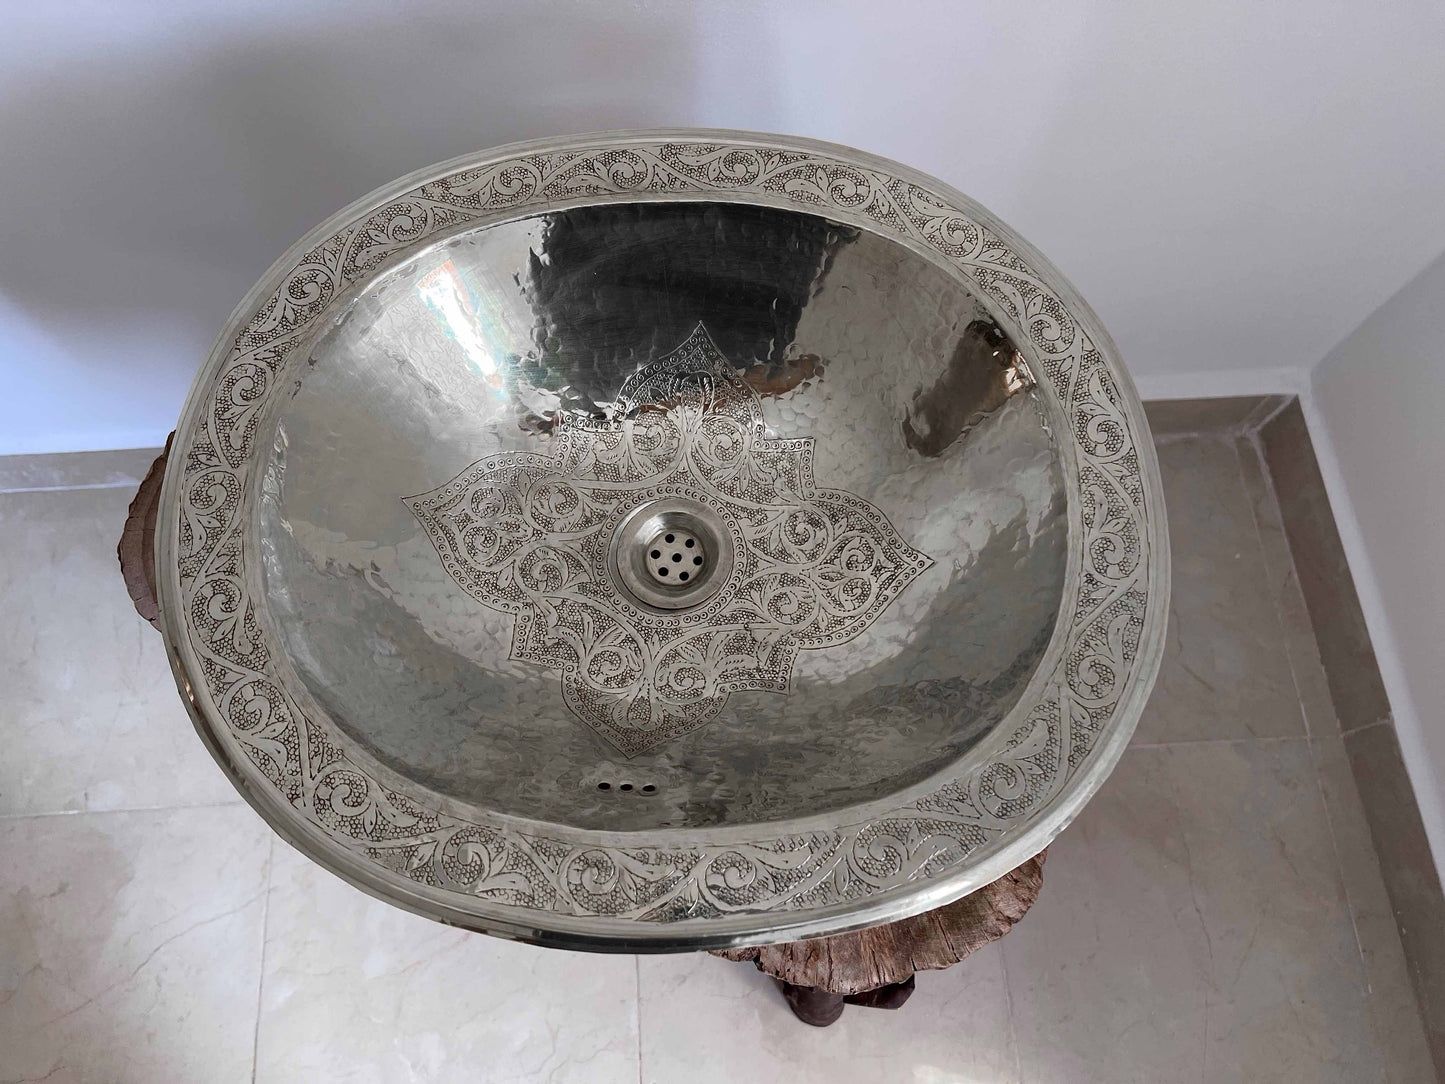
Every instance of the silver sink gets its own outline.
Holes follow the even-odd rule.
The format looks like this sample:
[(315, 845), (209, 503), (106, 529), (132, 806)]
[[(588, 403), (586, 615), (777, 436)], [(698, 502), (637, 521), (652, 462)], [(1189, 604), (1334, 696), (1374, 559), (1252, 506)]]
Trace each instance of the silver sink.
[(506, 147), (413, 174), (339, 213), (292, 248), (242, 302), (195, 380), (163, 486), (157, 565), (163, 629), (198, 731), (239, 789), (280, 834), (324, 866), (378, 897), (447, 923), (548, 944), (601, 950), (666, 951), (799, 939), (902, 917), (965, 895), (1045, 847), (1104, 780), (1126, 743), (1155, 677), (1167, 611), (1168, 547), (1153, 447), (1134, 391), (1099, 320), (1041, 255), (963, 195), (899, 165), (832, 145), (741, 132), (617, 133)]

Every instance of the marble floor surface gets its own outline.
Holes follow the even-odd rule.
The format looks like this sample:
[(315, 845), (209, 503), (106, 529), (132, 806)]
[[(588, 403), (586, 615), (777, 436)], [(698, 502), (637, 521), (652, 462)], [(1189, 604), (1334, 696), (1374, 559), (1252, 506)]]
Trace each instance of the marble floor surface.
[(81, 472), (0, 460), (0, 1036), (0, 1082), (465, 1081), (729, 1082), (1422, 1081), (1434, 1079), (1395, 929), (1266, 477), (1249, 442), (1216, 435), (1165, 438), (1160, 445), (1176, 567), (1165, 669), (1133, 743), (1106, 787), (1050, 850), (1041, 900), (1012, 934), (949, 971), (919, 975), (915, 997), (900, 1013), (853, 1009), (826, 1031), (796, 1023), (768, 980), (749, 967), (701, 955), (614, 957), (549, 951), (455, 931), (397, 911), (357, 892), (289, 850), (242, 804), (201, 747), (176, 697), (159, 637), (130, 610), (113, 552), (132, 487), (150, 456), (135, 451), (85, 459)]

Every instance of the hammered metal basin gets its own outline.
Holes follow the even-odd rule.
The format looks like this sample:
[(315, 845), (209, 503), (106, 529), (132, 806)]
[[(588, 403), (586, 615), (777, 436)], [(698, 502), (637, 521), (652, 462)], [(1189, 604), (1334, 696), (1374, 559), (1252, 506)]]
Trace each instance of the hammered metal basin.
[(900, 917), (962, 896), (1045, 847), (1107, 775), (1132, 730), (1156, 670), (1167, 605), (1167, 552), (1153, 449), (1134, 393), (1098, 320), (1042, 257), (962, 195), (903, 167), (838, 147), (734, 132), (623, 133), (505, 148), (415, 174), (339, 213), (285, 255), (238, 309), (192, 389), (166, 479), (157, 549), (163, 624), (198, 730), (244, 794), (285, 838), (345, 878), (388, 901), (461, 926), (553, 944), (608, 950), (674, 950), (794, 939)]

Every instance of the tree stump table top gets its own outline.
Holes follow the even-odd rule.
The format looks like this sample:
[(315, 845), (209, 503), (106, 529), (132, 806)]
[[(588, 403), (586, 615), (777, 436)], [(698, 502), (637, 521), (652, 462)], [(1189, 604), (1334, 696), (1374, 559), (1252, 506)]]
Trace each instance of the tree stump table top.
[(899, 921), (829, 937), (713, 952), (729, 960), (754, 962), (761, 971), (790, 984), (815, 988), (834, 994), (855, 995), (905, 981), (919, 971), (947, 968), (1009, 932), (1035, 902), (1042, 887), (1042, 872), (1046, 851), (1000, 878), (954, 903)]

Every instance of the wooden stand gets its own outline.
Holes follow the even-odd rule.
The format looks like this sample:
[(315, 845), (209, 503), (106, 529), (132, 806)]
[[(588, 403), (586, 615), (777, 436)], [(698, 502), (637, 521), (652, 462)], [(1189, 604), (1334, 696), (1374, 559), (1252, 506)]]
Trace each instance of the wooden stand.
[(159, 629), (159, 613), (154, 562), (154, 538), (162, 481), (174, 434), (173, 431), (168, 437), (163, 451), (152, 464), (129, 507), (129, 513), (117, 549), (117, 554), (129, 595), (138, 614)]
[[(1042, 887), (1042, 869), (1047, 852), (1041, 853), (1002, 877), (952, 904), (900, 921), (831, 937), (715, 952), (717, 956), (740, 962), (750, 961), (778, 981), (787, 1004), (801, 1021), (821, 1028), (837, 1021), (847, 1005), (897, 1010), (912, 996), (916, 971), (947, 968), (1009, 932), (1035, 902)], [(137, 612), (151, 624), (159, 626), (153, 549), (160, 490), (171, 442), (168, 437), (166, 448), (153, 464), (131, 504), (117, 552), (125, 582)]]
[(916, 971), (947, 968), (1010, 931), (1036, 901), (1042, 886), (1042, 869), (1047, 852), (1041, 853), (1002, 877), (952, 904), (897, 922), (830, 937), (749, 948), (716, 951), (712, 954), (740, 962), (753, 961), (758, 969), (778, 980), (788, 1005), (799, 1019), (815, 1026), (827, 1026), (838, 1020), (847, 1004), (896, 1010), (912, 995)]

